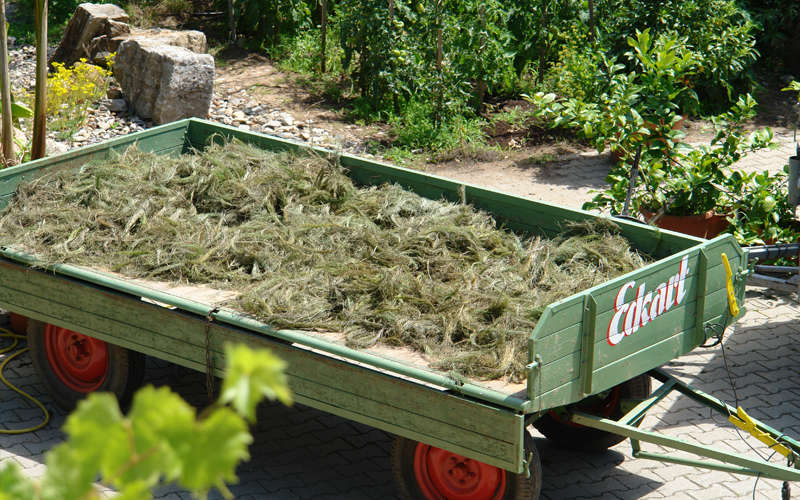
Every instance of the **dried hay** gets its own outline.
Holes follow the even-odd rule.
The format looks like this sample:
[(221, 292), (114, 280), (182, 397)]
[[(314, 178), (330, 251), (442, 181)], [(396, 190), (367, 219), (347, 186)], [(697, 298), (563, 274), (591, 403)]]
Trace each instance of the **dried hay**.
[(366, 347), (378, 342), (411, 347), (425, 353), (435, 368), (481, 379), (508, 377), (514, 381), (524, 380), (528, 337), (545, 306), (644, 265), (642, 259), (618, 233), (618, 227), (608, 220), (569, 225), (558, 239), (533, 238), (525, 240), (498, 228), (492, 217), (469, 206), (425, 199), (394, 185), (357, 189), (339, 166), (313, 155), (275, 154), (236, 142), (177, 158), (154, 155), (133, 148), (108, 162), (83, 165), (80, 169), (54, 173), (19, 187), (17, 199), (4, 211), (0, 225), (6, 243), (33, 253), (45, 263), (63, 262), (115, 270), (129, 276), (208, 283), (216, 287), (243, 291), (234, 307), (278, 328), (319, 329), (343, 332), (350, 346)]

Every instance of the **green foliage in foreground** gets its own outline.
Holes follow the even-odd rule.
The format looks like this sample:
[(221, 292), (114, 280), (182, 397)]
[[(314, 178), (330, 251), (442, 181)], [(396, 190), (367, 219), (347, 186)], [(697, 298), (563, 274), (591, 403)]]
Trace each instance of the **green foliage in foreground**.
[(207, 408), (198, 416), (194, 407), (166, 388), (145, 387), (135, 394), (130, 412), (124, 417), (113, 395), (102, 393), (90, 394), (68, 418), (64, 426), (68, 439), (46, 455), (47, 470), (40, 481), (27, 478), (15, 462), (8, 460), (0, 467), (0, 500), (90, 500), (102, 498), (93, 485), (99, 473), (101, 485), (111, 487), (120, 493), (119, 500), (143, 500), (152, 498), (151, 490), (161, 482), (176, 482), (193, 493), (196, 498), (205, 498), (210, 488), (216, 488), (227, 498), (234, 498), (225, 485), (236, 481), (235, 468), (239, 461), (249, 458), (247, 447), (253, 441), (246, 422), (254, 421), (256, 405), (265, 397), (288, 404), (292, 401), (284, 373), (285, 363), (267, 351), (256, 351), (240, 345), (226, 345), (226, 355), (229, 365), (219, 401)]

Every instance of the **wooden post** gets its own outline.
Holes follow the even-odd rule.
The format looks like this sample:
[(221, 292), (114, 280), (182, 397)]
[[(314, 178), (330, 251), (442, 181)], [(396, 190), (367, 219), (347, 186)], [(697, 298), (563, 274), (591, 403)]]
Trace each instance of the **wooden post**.
[(12, 120), (11, 97), (8, 67), (7, 34), (5, 9), (6, 7), (5, 0), (0, 0), (0, 101), (2, 104), (2, 137), (3, 163), (7, 166), (15, 165), (14, 144), (13, 138), (14, 134)]
[(589, 16), (589, 36), (588, 38), (590, 42), (594, 42), (594, 0), (588, 0)]
[[(389, 14), (389, 28), (390, 34), (393, 34), (395, 29), (393, 24), (394, 18), (394, 0), (388, 0)], [(395, 115), (399, 115), (400, 111), (398, 95), (397, 95), (396, 91), (392, 91), (393, 106)], [(390, 57), (390, 66), (392, 74), (394, 75), (396, 70), (396, 66)]]
[(321, 63), (320, 68), (321, 74), (326, 74), (326, 46), (327, 24), (327, 0), (320, 0), (321, 36), (320, 49), (321, 47)]
[(47, 84), (47, 1), (43, 0), (34, 0), (34, 7), (36, 42), (36, 76), (34, 110), (33, 140), (31, 150), (31, 160), (42, 158), (46, 155), (46, 118)]
[(230, 40), (232, 45), (235, 45), (237, 40), (237, 36), (235, 28), (235, 17), (233, 0), (228, 0), (229, 13), (230, 33)]
[(544, 80), (544, 76), (546, 60), (546, 44), (547, 22), (547, 4), (548, 0), (542, 0), (541, 4), (542, 6), (541, 16), (540, 43), (540, 58), (538, 71), (539, 73), (538, 78), (540, 85)]

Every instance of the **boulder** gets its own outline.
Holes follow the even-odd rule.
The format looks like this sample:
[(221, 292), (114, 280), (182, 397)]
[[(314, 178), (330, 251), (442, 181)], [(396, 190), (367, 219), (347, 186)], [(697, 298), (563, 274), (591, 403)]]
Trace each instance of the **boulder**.
[(109, 55), (117, 52), (123, 41), (133, 39), (185, 48), (199, 54), (207, 54), (208, 46), (205, 35), (198, 31), (179, 31), (163, 29), (136, 29), (127, 24), (128, 16), (121, 8), (110, 4), (97, 5), (88, 3), (84, 3), (79, 5), (66, 27), (64, 36), (49, 59), (49, 63), (61, 63), (68, 67), (72, 66), (82, 58), (97, 65), (106, 66)]
[(162, 44), (150, 39), (131, 38), (122, 42), (118, 50), (114, 65), (114, 72), (128, 106), (141, 118), (150, 119), (158, 125), (190, 117), (207, 118), (212, 97), (214, 73), (214, 58), (207, 54), (198, 54), (186, 48)]
[(99, 5), (84, 3), (78, 6), (75, 13), (66, 26), (63, 38), (51, 55), (48, 62), (51, 66), (55, 62), (61, 63), (68, 67), (79, 61), (82, 57), (90, 61), (95, 58), (89, 51), (92, 40), (99, 36), (105, 36), (109, 29), (109, 22), (125, 23), (130, 19), (124, 10), (114, 4), (105, 4)]

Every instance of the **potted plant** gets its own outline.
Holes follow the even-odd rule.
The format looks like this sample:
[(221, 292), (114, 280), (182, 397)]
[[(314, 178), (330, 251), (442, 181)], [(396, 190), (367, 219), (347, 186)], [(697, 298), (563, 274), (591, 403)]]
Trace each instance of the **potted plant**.
[(660, 37), (654, 41), (647, 30), (628, 40), (632, 50), (626, 55), (636, 62), (637, 71), (624, 73), (614, 59), (606, 60), (612, 84), (597, 103), (586, 103), (577, 99), (561, 99), (541, 93), (527, 99), (537, 105), (537, 114), (551, 119), (551, 126), (576, 127), (580, 137), (588, 139), (600, 153), (608, 146), (623, 153), (606, 179), (611, 186), (584, 205), (584, 209), (608, 209), (613, 214), (621, 214), (629, 189), (632, 152), (641, 146), (642, 150), (636, 185), (629, 203), (631, 212), (640, 212), (645, 220), (703, 237), (710, 237), (728, 228), (728, 217), (733, 210), (741, 218), (737, 203), (747, 198), (746, 191), (754, 188), (755, 177), (744, 182), (731, 170), (731, 165), (749, 153), (766, 147), (777, 148), (769, 128), (746, 135), (743, 128), (744, 123), (755, 115), (755, 100), (749, 96), (741, 97), (729, 111), (711, 119), (716, 133), (709, 146), (693, 147), (680, 142), (685, 135), (677, 126), (684, 118), (680, 112), (697, 109), (697, 96), (688, 85), (688, 80), (695, 70), (695, 62), (678, 38)]
[[(780, 181), (779, 178), (755, 174), (745, 175), (731, 167), (747, 154), (765, 148), (779, 148), (769, 128), (745, 134), (743, 124), (754, 116), (755, 101), (750, 95), (740, 98), (729, 111), (712, 119), (716, 134), (710, 145), (695, 147), (683, 144), (667, 154), (656, 158), (651, 148), (643, 152), (638, 178), (630, 202), (630, 207), (643, 215), (644, 219), (663, 227), (702, 237), (712, 237), (728, 229), (731, 223), (744, 224), (748, 229), (738, 235), (748, 234), (751, 239), (755, 226), (746, 222), (754, 215), (743, 215), (757, 199), (770, 215), (776, 204), (770, 204), (768, 196)], [(629, 177), (629, 166), (624, 162), (616, 165), (607, 178), (610, 187), (585, 204), (584, 209), (608, 209), (613, 214), (619, 214), (628, 195)]]

